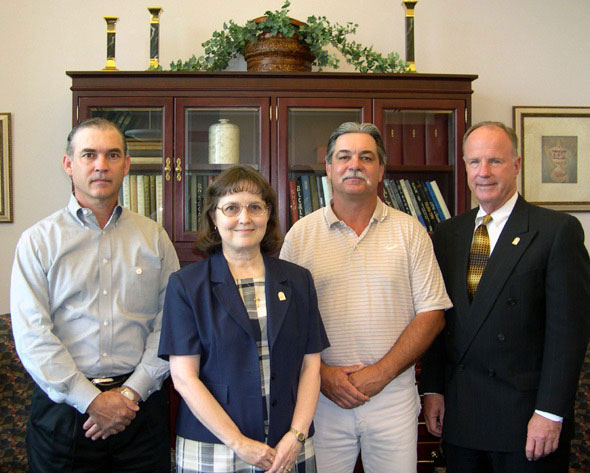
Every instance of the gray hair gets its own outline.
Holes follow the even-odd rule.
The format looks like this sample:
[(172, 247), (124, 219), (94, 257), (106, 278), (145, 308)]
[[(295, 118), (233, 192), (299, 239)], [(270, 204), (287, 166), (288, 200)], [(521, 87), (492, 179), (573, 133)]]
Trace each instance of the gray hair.
[(74, 151), (74, 146), (73, 142), (76, 134), (81, 130), (87, 128), (97, 128), (103, 130), (111, 128), (117, 131), (121, 138), (124, 149), (124, 154), (128, 155), (127, 142), (125, 136), (118, 126), (114, 123), (101, 117), (95, 117), (83, 121), (73, 128), (68, 135), (66, 146), (66, 154), (71, 157)]
[(326, 159), (327, 164), (331, 164), (333, 155), (335, 148), (335, 142), (342, 135), (350, 133), (364, 133), (370, 135), (375, 141), (377, 149), (380, 165), (386, 165), (386, 154), (381, 134), (378, 128), (373, 124), (369, 123), (345, 122), (338, 126), (331, 134), (328, 143)]
[(465, 155), (465, 144), (467, 139), (471, 133), (480, 128), (485, 127), (493, 127), (498, 128), (504, 131), (510, 140), (512, 145), (512, 150), (513, 158), (516, 158), (518, 155), (518, 140), (517, 136), (515, 132), (512, 128), (507, 126), (501, 122), (493, 121), (482, 121), (471, 126), (465, 133), (463, 137), (462, 146), (463, 155)]

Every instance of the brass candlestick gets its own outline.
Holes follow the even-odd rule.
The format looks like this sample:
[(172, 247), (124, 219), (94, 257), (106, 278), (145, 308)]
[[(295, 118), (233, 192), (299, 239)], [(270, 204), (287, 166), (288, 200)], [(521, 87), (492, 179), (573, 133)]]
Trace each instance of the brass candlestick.
[(403, 0), (402, 4), (405, 10), (405, 18), (406, 40), (406, 60), (409, 64), (408, 70), (412, 72), (416, 71), (415, 65), (414, 46), (414, 10), (415, 6), (418, 2), (418, 0), (408, 0), (410, 1)]
[(150, 22), (150, 58), (149, 65), (148, 69), (153, 69), (160, 70), (159, 61), (159, 17), (163, 9), (160, 7), (148, 7), (149, 12), (152, 16)]
[(106, 64), (102, 71), (114, 71), (118, 70), (115, 65), (115, 25), (118, 21), (118, 17), (114, 16), (105, 16), (104, 18), (107, 24), (107, 45)]

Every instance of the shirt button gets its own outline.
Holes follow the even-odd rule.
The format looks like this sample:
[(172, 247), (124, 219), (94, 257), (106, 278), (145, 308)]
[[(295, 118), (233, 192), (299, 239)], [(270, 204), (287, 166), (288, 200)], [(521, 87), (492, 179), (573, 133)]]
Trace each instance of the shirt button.
[(105, 295), (109, 292), (106, 290), (104, 290), (102, 291), (103, 295)]
[(108, 321), (104, 321), (103, 324), (104, 326), (108, 326), (109, 324), (109, 322)]
[(137, 275), (141, 275), (143, 271), (142, 270), (141, 268), (137, 268), (136, 271), (136, 273)]
[(102, 354), (103, 357), (107, 357), (108, 355), (106, 352)]
[(105, 258), (103, 258), (103, 264), (107, 264), (108, 262), (109, 261)]

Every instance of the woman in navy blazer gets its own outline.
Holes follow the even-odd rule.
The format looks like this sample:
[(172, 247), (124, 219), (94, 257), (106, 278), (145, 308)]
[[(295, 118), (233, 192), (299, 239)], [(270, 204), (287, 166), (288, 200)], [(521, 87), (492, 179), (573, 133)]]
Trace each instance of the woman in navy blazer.
[(206, 191), (201, 231), (194, 249), (211, 257), (185, 267), (171, 276), (166, 295), (159, 354), (170, 361), (170, 369), (175, 388), (182, 397), (177, 419), (177, 464), (179, 472), (257, 472), (280, 473), (284, 471), (315, 472), (315, 461), (311, 439), (313, 432), (312, 420), (320, 389), (320, 352), (329, 345), (318, 309), (316, 293), (310, 273), (306, 269), (266, 255), (278, 251), (282, 242), (276, 209), (275, 192), (258, 172), (247, 166), (235, 166), (221, 173)]

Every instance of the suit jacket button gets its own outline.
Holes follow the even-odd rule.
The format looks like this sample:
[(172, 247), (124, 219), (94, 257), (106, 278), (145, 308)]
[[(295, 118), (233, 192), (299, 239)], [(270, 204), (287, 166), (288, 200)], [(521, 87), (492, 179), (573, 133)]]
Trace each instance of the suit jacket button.
[(272, 401), (271, 405), (272, 407), (276, 407), (278, 403), (278, 402), (279, 401), (276, 400)]
[(509, 306), (510, 305), (515, 305), (517, 304), (517, 300), (513, 298), (509, 298), (507, 302)]
[(491, 369), (489, 370), (488, 371), (488, 376), (490, 377), (494, 377), (495, 375), (495, 370)]
[(505, 341), (505, 337), (503, 333), (499, 333), (497, 336), (497, 339), (501, 342)]

